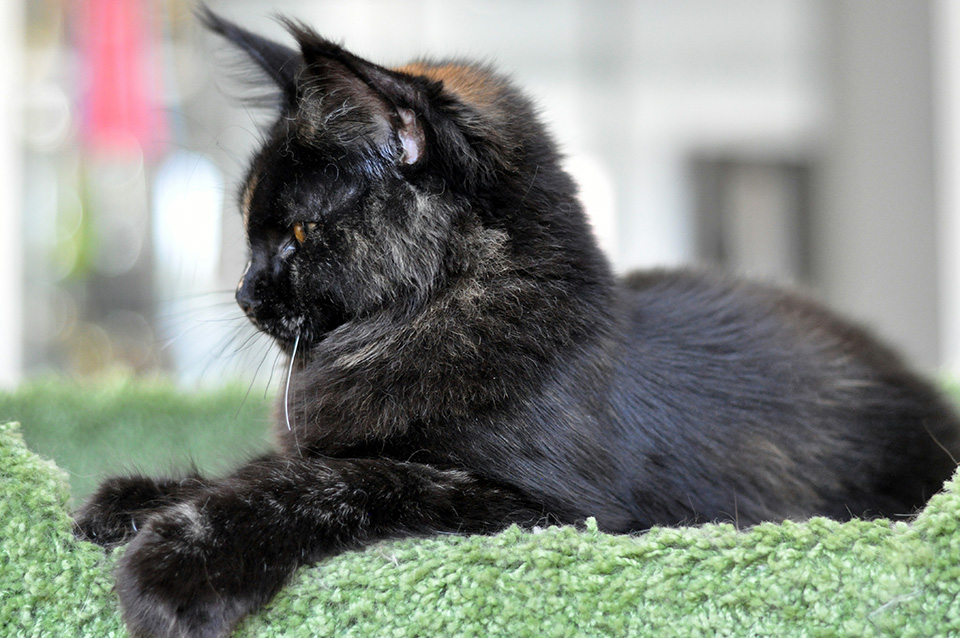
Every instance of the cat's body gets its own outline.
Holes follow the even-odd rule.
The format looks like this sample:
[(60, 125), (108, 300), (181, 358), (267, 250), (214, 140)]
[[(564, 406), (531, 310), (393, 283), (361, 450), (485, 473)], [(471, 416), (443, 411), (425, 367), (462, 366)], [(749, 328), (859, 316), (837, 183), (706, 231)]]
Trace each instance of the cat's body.
[(909, 515), (942, 485), (960, 448), (957, 419), (935, 391), (868, 336), (794, 294), (690, 272), (653, 272), (616, 280), (591, 236), (570, 179), (559, 167), (557, 151), (524, 98), (488, 69), (468, 65), (419, 63), (391, 71), (368, 63), (294, 24), (300, 52), (265, 41), (208, 14), (207, 24), (247, 51), (285, 94), (281, 115), (253, 163), (241, 199), (252, 259), (236, 296), (243, 310), (292, 357), (290, 381), (278, 408), (279, 449), (221, 479), (118, 478), (107, 481), (77, 516), (82, 534), (105, 545), (133, 539), (118, 567), (118, 587), (128, 625), (138, 635), (218, 637), (275, 593), (297, 566), (384, 538), (445, 532), (492, 532), (512, 523), (577, 522), (594, 515), (602, 529), (618, 532), (710, 520), (733, 520), (742, 525), (787, 518)]
[[(594, 515), (603, 529), (624, 532), (665, 524), (730, 518), (744, 524), (821, 514), (843, 519), (852, 516), (907, 516), (939, 489), (954, 463), (936, 442), (956, 448), (952, 417), (933, 392), (914, 379), (893, 356), (864, 335), (797, 297), (775, 290), (688, 272), (660, 272), (634, 276), (611, 287), (602, 314), (585, 307), (581, 319), (558, 329), (578, 328), (569, 346), (545, 352), (543, 322), (561, 322), (545, 298), (510, 299), (518, 324), (528, 307), (529, 343), (516, 325), (509, 352), (503, 353), (480, 326), (468, 337), (435, 324), (451, 314), (446, 301), (409, 322), (391, 324), (374, 340), (371, 331), (352, 344), (347, 330), (317, 347), (316, 359), (295, 370), (290, 392), (290, 431), (282, 421), (279, 430), (287, 451), (414, 461), (442, 468), (457, 468), (517, 487), (555, 518), (568, 522)], [(540, 365), (511, 368), (514, 355)], [(503, 322), (507, 309), (498, 307), (493, 318), (476, 318)]]

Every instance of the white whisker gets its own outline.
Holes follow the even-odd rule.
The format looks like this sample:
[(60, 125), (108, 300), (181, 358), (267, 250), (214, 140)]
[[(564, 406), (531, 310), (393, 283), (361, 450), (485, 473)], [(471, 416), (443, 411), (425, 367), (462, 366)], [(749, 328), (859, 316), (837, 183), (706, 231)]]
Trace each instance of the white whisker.
[(291, 427), (289, 415), (289, 395), (290, 383), (292, 372), (300, 338), (300, 333), (298, 332), (295, 339), (292, 353), (290, 359), (290, 363), (287, 374), (284, 395), (284, 408), (286, 424), (289, 431)]

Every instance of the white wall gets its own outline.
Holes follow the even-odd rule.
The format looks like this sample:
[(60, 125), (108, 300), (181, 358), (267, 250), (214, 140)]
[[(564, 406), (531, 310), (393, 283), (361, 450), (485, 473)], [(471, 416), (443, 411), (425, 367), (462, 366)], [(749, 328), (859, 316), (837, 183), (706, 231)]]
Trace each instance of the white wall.
[(21, 78), (23, 63), (23, 17), (21, 1), (5, 0), (0, 3), (0, 98), (0, 301), (0, 387), (13, 385), (19, 380), (22, 368), (23, 333), (22, 328), (22, 258), (21, 217), (18, 213), (22, 206), (22, 164), (20, 144), (22, 83)]
[(938, 158), (938, 207), (939, 215), (938, 238), (940, 278), (941, 347), (943, 367), (954, 376), (960, 377), (960, 4), (955, 0), (937, 0), (933, 7), (933, 16), (935, 46), (934, 50), (935, 94)]
[(937, 221), (933, 112), (930, 2), (889, 0), (846, 0), (825, 4), (830, 84), (828, 126), (814, 223), (815, 273), (817, 283), (830, 305), (863, 322), (889, 340), (915, 364), (932, 371), (940, 362)]

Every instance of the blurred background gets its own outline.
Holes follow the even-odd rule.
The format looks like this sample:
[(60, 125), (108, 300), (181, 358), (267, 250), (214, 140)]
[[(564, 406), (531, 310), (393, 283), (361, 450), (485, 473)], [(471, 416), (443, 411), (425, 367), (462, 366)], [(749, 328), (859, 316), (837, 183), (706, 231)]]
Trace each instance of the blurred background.
[[(536, 99), (567, 156), (599, 238), (619, 270), (696, 263), (802, 287), (844, 314), (869, 325), (926, 371), (960, 372), (960, 6), (954, 0), (648, 0), (618, 1), (573, 0), (209, 0), (210, 7), (253, 30), (287, 39), (273, 17), (280, 12), (298, 18), (374, 61), (397, 65), (419, 56), (480, 58), (511, 74)], [(235, 199), (244, 166), (270, 113), (243, 106), (251, 87), (237, 74), (235, 54), (198, 26), (192, 0), (3, 0), (0, 4), (0, 353), (0, 385), (13, 386), (25, 378), (53, 373), (87, 376), (111, 373), (172, 377), (186, 387), (240, 380), (268, 384), (278, 356), (267, 340), (252, 333), (231, 299), (245, 260), (245, 244)]]

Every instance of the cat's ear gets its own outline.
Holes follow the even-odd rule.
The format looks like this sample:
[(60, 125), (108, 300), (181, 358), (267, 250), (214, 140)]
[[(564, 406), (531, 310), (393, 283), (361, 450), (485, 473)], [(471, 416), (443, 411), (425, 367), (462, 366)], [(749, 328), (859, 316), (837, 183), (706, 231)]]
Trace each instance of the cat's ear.
[[(405, 165), (414, 165), (424, 157), (426, 138), (423, 124), (416, 111), (417, 105), (423, 103), (421, 88), (413, 83), (410, 77), (370, 62), (348, 51), (343, 47), (320, 36), (310, 28), (300, 23), (287, 20), (286, 26), (299, 44), (303, 62), (301, 108), (306, 111), (318, 108), (317, 119), (328, 129), (340, 126), (347, 135), (357, 133), (383, 156)], [(365, 130), (355, 130), (359, 124), (366, 124)]]
[(291, 104), (296, 100), (296, 78), (303, 65), (303, 59), (299, 52), (292, 48), (254, 34), (219, 16), (203, 4), (196, 10), (200, 20), (207, 28), (223, 37), (249, 56), (277, 85)]

